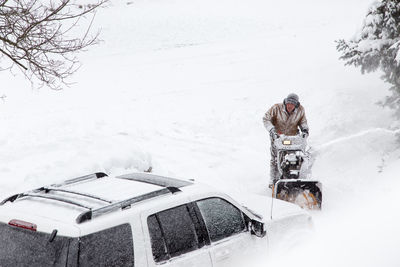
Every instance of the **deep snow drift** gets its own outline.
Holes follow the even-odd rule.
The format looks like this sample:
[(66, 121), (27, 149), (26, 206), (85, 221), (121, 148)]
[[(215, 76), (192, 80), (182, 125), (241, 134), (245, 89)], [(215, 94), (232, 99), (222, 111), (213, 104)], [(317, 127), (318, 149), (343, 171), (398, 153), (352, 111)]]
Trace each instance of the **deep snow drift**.
[(389, 111), (374, 104), (388, 94), (377, 73), (363, 76), (355, 69), (343, 66), (335, 49), (334, 39), (350, 37), (361, 23), (369, 3), (361, 0), (344, 1), (312, 0), (301, 1), (221, 0), (138, 0), (114, 2), (111, 7), (98, 12), (96, 25), (102, 27), (104, 43), (81, 55), (84, 65), (73, 78), (77, 83), (62, 91), (32, 90), (22, 77), (1, 71), (2, 87), (0, 93), (8, 96), (0, 105), (0, 121), (3, 126), (0, 135), (0, 142), (3, 152), (0, 157), (1, 183), (1, 196), (96, 171), (104, 171), (113, 175), (152, 168), (155, 173), (195, 179), (215, 186), (232, 194), (267, 194), (269, 140), (261, 119), (267, 109), (291, 92), (297, 92), (306, 110), (311, 130), (310, 143), (316, 156), (312, 175), (324, 183), (324, 210), (315, 214), (316, 236), (311, 245), (288, 251), (284, 262), (277, 255), (272, 261), (278, 260), (280, 266), (309, 266), (310, 262), (297, 254), (317, 252), (316, 261), (321, 266), (337, 265), (350, 266), (361, 262), (365, 266), (377, 266), (377, 259), (382, 259), (387, 266), (399, 266), (394, 253), (400, 239), (398, 228), (399, 214), (396, 195), (399, 160), (400, 154), (395, 141), (395, 125)]

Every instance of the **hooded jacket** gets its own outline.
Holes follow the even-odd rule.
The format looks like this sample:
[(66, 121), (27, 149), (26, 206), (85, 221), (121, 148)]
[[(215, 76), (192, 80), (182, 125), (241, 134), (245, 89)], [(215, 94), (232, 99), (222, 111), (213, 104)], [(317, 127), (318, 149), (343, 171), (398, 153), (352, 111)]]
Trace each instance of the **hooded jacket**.
[(295, 136), (298, 132), (298, 128), (303, 131), (306, 130), (308, 131), (307, 119), (306, 118), (305, 111), (302, 105), (297, 106), (289, 115), (283, 103), (279, 103), (274, 105), (268, 110), (263, 118), (263, 122), (265, 127), (269, 132), (274, 126), (278, 134), (282, 134), (290, 136)]

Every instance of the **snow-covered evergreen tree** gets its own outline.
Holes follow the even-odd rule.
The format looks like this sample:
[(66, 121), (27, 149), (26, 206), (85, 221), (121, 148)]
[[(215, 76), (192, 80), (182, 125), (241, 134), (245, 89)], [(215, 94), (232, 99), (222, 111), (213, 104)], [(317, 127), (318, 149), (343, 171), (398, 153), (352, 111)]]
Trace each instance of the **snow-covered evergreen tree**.
[(400, 0), (380, 0), (374, 2), (369, 9), (360, 31), (349, 41), (341, 40), (337, 40), (337, 50), (342, 53), (341, 59), (345, 60), (347, 65), (361, 66), (361, 73), (366, 73), (375, 71), (381, 69), (384, 73), (382, 77), (385, 81), (391, 84), (392, 95), (385, 99), (384, 104), (396, 110), (396, 114), (400, 119)]

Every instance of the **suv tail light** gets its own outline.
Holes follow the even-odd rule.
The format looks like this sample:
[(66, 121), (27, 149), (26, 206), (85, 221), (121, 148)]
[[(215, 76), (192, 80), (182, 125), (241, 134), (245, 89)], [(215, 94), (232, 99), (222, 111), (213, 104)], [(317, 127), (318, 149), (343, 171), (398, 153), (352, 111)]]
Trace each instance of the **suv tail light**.
[(13, 226), (30, 230), (35, 231), (36, 231), (37, 227), (37, 225), (32, 223), (26, 222), (21, 220), (13, 219), (8, 224), (12, 226)]

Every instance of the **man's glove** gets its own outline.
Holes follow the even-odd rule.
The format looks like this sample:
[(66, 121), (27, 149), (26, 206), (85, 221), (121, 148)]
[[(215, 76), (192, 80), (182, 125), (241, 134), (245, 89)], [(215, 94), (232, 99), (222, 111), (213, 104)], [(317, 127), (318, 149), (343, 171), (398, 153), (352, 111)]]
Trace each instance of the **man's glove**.
[(269, 132), (270, 134), (270, 138), (273, 140), (277, 139), (278, 137), (279, 139), (279, 136), (277, 132), (276, 131), (275, 127), (272, 127)]
[(302, 132), (302, 136), (303, 138), (307, 138), (309, 136), (309, 132), (308, 129), (303, 129)]

